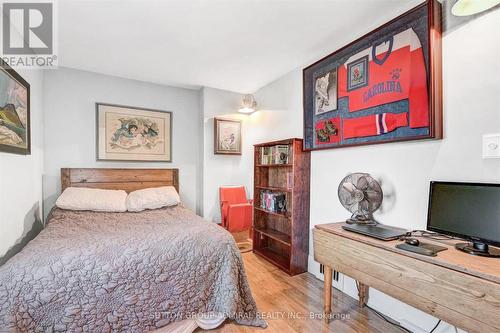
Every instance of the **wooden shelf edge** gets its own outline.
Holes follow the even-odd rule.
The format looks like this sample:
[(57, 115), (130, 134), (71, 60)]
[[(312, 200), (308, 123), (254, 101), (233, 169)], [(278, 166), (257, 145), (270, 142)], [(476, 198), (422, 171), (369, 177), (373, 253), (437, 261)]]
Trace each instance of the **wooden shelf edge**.
[(263, 147), (270, 146), (290, 144), (291, 145), (295, 142), (300, 143), (302, 146), (303, 140), (302, 138), (289, 138), (291, 139), (279, 140), (256, 144), (254, 144), (254, 147)]
[(293, 167), (293, 164), (289, 164), (289, 163), (287, 164), (257, 164), (254, 166), (259, 167)]
[(283, 218), (290, 219), (291, 217), (286, 215), (283, 213), (274, 212), (260, 208), (261, 207), (255, 207), (254, 205), (254, 209), (271, 215), (278, 216)]
[(254, 231), (262, 234), (288, 246), (291, 246), (291, 237), (288, 235), (279, 231), (273, 229), (269, 229), (269, 228), (264, 229), (256, 228), (254, 225)]
[(255, 185), (255, 189), (256, 188), (264, 190), (278, 191), (291, 193), (292, 191), (293, 193), (293, 188), (290, 189), (278, 187), (266, 186)]

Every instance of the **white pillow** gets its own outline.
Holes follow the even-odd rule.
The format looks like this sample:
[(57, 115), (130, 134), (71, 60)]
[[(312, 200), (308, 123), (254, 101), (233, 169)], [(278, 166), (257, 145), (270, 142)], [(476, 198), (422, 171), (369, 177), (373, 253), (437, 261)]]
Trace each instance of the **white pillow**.
[(87, 188), (69, 187), (60, 195), (56, 202), (56, 206), (62, 209), (73, 210), (85, 210), (107, 212), (123, 212), (127, 211), (126, 202), (127, 193), (122, 190), (113, 190), (95, 189)]
[(166, 187), (150, 188), (134, 191), (128, 194), (126, 201), (127, 210), (133, 212), (137, 212), (142, 211), (146, 209), (155, 209), (168, 206), (174, 206), (180, 203), (180, 198), (176, 190), (173, 186), (164, 186)]

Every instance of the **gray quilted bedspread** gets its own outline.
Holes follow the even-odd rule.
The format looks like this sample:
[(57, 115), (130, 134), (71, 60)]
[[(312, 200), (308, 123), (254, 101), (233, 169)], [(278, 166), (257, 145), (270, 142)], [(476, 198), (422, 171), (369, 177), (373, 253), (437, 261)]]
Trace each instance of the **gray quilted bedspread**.
[(179, 206), (136, 213), (110, 213), (71, 211), (56, 209), (52, 211), (47, 227), (19, 253), (0, 268), (0, 332), (57, 332), (61, 331), (80, 332), (142, 332), (157, 329), (171, 322), (188, 318), (194, 314), (214, 311), (224, 314), (241, 324), (265, 327), (266, 323), (258, 317), (256, 305), (249, 288), (241, 256), (230, 234), (215, 224), (205, 221), (186, 208)]

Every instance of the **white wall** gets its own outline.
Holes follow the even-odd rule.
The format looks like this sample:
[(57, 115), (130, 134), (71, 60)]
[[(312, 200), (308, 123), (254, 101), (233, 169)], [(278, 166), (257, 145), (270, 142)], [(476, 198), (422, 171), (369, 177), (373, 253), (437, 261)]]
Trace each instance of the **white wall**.
[(0, 263), (4, 260), (13, 255), (16, 250), (13, 246), (25, 243), (26, 239), (22, 240), (33, 227), (35, 220), (40, 220), (42, 205), (43, 137), (43, 94), (42, 90), (43, 74), (42, 70), (26, 70), (17, 72), (30, 84), (31, 102), (31, 138), (32, 150), (31, 155), (26, 156), (0, 152), (0, 257), (10, 250)]
[[(248, 132), (249, 116), (244, 115), (237, 113), (242, 97), (240, 94), (217, 89), (204, 87), (201, 91), (202, 98), (203, 126), (203, 149), (204, 153), (203, 164), (203, 205), (202, 216), (211, 221), (217, 222), (221, 221), (220, 213), (218, 188), (222, 186), (244, 185), (247, 190), (247, 196), (251, 198), (252, 183), (248, 176), (253, 173), (252, 163), (253, 159), (250, 146), (246, 141), (246, 136)], [(214, 117), (242, 120), (243, 150), (242, 155), (218, 155), (214, 154)]]
[[(253, 145), (258, 143), (292, 137), (302, 137), (302, 124), (294, 118), (288, 118), (290, 111), (301, 112), (301, 107), (297, 108), (301, 101), (300, 94), (296, 94), (297, 90), (301, 89), (300, 80), (297, 79), (297, 72), (288, 75), (296, 77), (289, 79), (287, 75), (281, 80), (271, 84), (266, 89), (259, 92), (258, 97), (259, 103), (272, 110), (268, 112), (264, 110), (248, 115), (242, 114), (237, 112), (242, 100), (243, 95), (227, 91), (204, 87), (201, 92), (203, 118), (204, 144), (203, 171), (203, 215), (206, 219), (216, 222), (220, 222), (219, 187), (224, 186), (245, 185), (248, 199), (253, 197)], [(214, 117), (242, 120), (242, 155), (214, 155)], [(277, 98), (272, 91), (279, 90), (283, 96), (290, 96), (290, 98)]]
[[(183, 202), (192, 209), (196, 210), (201, 183), (199, 179), (199, 138), (200, 134), (198, 120), (200, 116), (199, 91), (187, 89), (164, 86), (64, 68), (47, 71), (44, 84), (44, 106), (47, 111), (44, 123), (45, 143), (44, 166), (44, 209), (46, 214), (51, 208), (60, 192), (60, 167), (133, 167), (180, 168), (180, 192)], [(173, 111), (173, 122), (172, 163), (102, 162), (96, 162), (95, 102), (100, 102), (170, 111)]]
[[(346, 174), (357, 171), (368, 172), (381, 179), (385, 190), (394, 194), (392, 201), (387, 198), (385, 208), (376, 214), (377, 219), (386, 224), (412, 229), (424, 229), (426, 224), (428, 189), (430, 180), (444, 180), (500, 182), (500, 160), (482, 160), (481, 155), (481, 135), (487, 133), (500, 133), (500, 63), (500, 39), (495, 35), (500, 19), (500, 10), (481, 17), (445, 35), (443, 41), (444, 139), (439, 141), (424, 141), (388, 144), (318, 151), (312, 152), (311, 185), (311, 228), (317, 224), (344, 220), (350, 215), (340, 204), (337, 198), (337, 185)], [(260, 133), (261, 142), (269, 139), (302, 136), (302, 69), (297, 69), (256, 92), (256, 99), (261, 106), (260, 117), (262, 121), (253, 131)], [(369, 304), (411, 327), (414, 332), (420, 329), (430, 330), (436, 322), (436, 319), (373, 290)], [(337, 286), (352, 296), (357, 295), (352, 279), (347, 278)], [(309, 270), (319, 276), (319, 266), (311, 257)], [(443, 324), (436, 332), (455, 331)], [(311, 237), (309, 254), (313, 253)]]

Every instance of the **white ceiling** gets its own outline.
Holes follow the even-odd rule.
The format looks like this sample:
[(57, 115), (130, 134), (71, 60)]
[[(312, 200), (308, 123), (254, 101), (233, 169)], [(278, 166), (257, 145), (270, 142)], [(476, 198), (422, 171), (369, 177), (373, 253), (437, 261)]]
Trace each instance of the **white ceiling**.
[(58, 0), (59, 65), (68, 67), (161, 84), (195, 88), (206, 86), (244, 93), (250, 93), (297, 67), (307, 65), (418, 4), (421, 0), (189, 0), (180, 1), (139, 0)]

